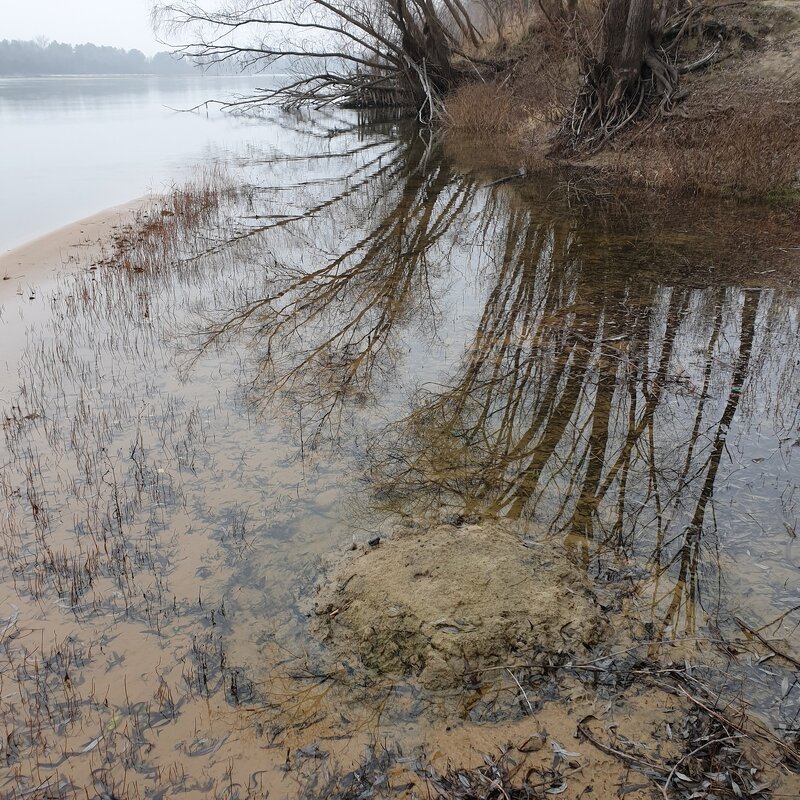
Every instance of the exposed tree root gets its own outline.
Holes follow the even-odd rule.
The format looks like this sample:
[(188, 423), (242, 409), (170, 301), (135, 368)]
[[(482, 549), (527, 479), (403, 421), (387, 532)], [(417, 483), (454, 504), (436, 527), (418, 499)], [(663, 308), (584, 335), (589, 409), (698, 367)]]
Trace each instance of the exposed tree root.
[[(678, 114), (676, 106), (686, 95), (680, 87), (680, 75), (706, 68), (717, 60), (727, 33), (725, 26), (710, 16), (714, 8), (691, 6), (676, 13), (664, 23), (659, 33), (649, 32), (643, 48), (641, 62), (625, 68), (610, 65), (605, 58), (589, 54), (585, 60), (583, 85), (563, 123), (556, 140), (554, 152), (597, 152), (636, 121), (647, 117), (656, 118)], [(702, 54), (683, 55), (681, 44), (691, 37), (707, 46)]]

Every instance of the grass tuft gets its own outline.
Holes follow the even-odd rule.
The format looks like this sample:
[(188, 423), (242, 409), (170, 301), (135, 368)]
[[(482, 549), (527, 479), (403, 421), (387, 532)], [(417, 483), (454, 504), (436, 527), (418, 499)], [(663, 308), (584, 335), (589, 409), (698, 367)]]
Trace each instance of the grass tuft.
[(477, 82), (460, 87), (447, 98), (445, 113), (445, 124), (451, 130), (459, 133), (482, 138), (509, 134), (519, 120), (518, 108), (513, 92), (505, 86), (492, 82)]

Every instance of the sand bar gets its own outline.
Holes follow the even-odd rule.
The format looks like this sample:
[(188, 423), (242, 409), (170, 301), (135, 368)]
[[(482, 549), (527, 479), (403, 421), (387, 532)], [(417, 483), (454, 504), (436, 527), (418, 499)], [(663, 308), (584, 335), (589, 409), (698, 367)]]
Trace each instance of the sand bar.
[(112, 207), (39, 237), (23, 245), (0, 254), (0, 301), (6, 301), (20, 292), (53, 279), (62, 270), (88, 262), (101, 248), (115, 230), (133, 221), (135, 213), (148, 205), (154, 199), (154, 195), (146, 195), (120, 205)]

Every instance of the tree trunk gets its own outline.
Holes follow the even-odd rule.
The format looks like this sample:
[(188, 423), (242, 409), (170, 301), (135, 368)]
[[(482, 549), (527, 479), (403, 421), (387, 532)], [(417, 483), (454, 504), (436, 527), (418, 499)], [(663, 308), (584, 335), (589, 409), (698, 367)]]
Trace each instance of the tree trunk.
[(560, 148), (597, 150), (644, 111), (657, 103), (667, 105), (676, 87), (677, 71), (666, 63), (658, 47), (658, 32), (663, 23), (655, 24), (656, 9), (654, 0), (608, 0), (602, 27), (600, 54), (587, 57), (585, 69), (585, 83), (563, 128), (559, 144)]
[(641, 76), (646, 48), (649, 43), (653, 14), (653, 0), (610, 0), (603, 27), (603, 50), (600, 62), (601, 69), (606, 73), (605, 81), (607, 90), (605, 100), (609, 105), (619, 101), (627, 91), (637, 85)]

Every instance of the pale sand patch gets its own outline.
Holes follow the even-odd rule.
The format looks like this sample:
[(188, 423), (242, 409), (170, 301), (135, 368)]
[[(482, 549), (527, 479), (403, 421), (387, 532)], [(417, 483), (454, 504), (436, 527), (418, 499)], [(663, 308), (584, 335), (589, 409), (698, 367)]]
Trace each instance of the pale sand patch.
[(60, 271), (88, 263), (99, 254), (113, 232), (134, 222), (136, 213), (154, 201), (154, 196), (146, 195), (120, 205), (109, 208), (89, 217), (70, 224), (13, 249), (0, 254), (0, 302), (7, 300), (13, 296), (54, 279)]
[(457, 528), (449, 525), (401, 529), (377, 547), (345, 562), (334, 581), (322, 589), (315, 606), (325, 639), (338, 650), (358, 654), (365, 666), (386, 674), (416, 675), (424, 687), (436, 689), (460, 684), (471, 669), (512, 662), (519, 654), (587, 652), (602, 637), (606, 627), (585, 575), (571, 563), (556, 543), (523, 539), (515, 524), (496, 521)]

